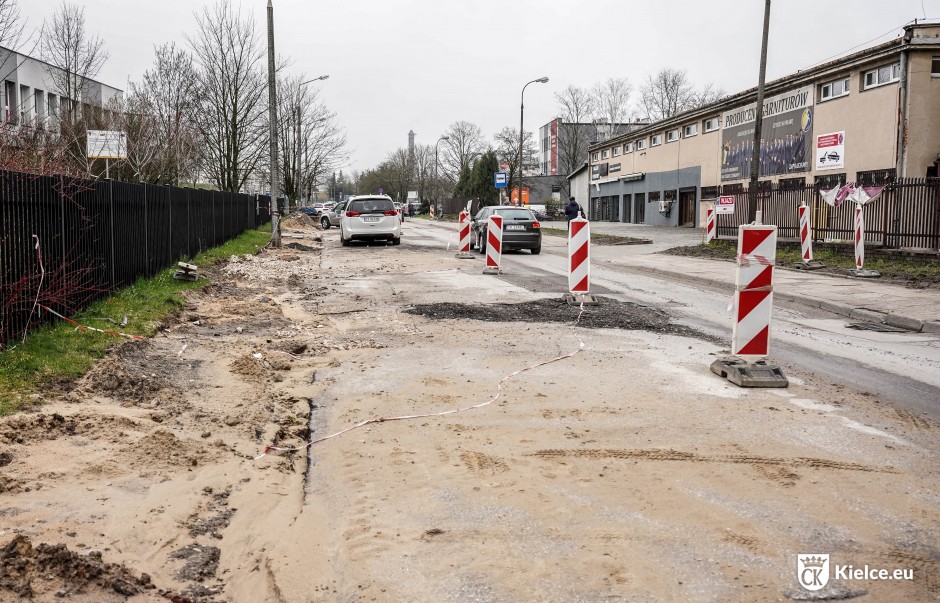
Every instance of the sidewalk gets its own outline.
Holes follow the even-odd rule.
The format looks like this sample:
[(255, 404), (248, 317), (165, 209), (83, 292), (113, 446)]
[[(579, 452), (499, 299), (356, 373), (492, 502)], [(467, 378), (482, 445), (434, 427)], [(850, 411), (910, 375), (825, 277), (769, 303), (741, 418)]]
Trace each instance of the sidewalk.
[[(801, 304), (835, 313), (854, 320), (880, 323), (917, 332), (940, 333), (940, 291), (933, 289), (913, 289), (872, 279), (856, 279), (788, 269), (776, 269), (774, 291), (777, 299)], [(702, 230), (670, 227), (661, 227), (610, 222), (591, 222), (592, 232), (653, 240), (652, 244), (616, 246), (594, 246), (591, 251), (595, 261), (606, 261), (638, 271), (682, 282), (695, 283), (733, 292), (736, 266), (733, 262), (665, 255), (657, 253), (672, 247), (700, 244), (703, 239)], [(566, 222), (546, 222), (544, 227), (566, 229)], [(453, 224), (437, 222), (436, 225), (454, 228)], [(556, 239), (561, 243), (561, 237), (545, 237), (549, 241)]]

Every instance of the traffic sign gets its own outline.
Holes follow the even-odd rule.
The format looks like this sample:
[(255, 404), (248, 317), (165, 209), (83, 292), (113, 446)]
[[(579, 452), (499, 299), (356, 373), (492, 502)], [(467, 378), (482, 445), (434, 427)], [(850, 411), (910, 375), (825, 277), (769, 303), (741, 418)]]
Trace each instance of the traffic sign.
[(508, 184), (508, 176), (507, 172), (494, 172), (494, 182), (495, 188), (506, 188)]

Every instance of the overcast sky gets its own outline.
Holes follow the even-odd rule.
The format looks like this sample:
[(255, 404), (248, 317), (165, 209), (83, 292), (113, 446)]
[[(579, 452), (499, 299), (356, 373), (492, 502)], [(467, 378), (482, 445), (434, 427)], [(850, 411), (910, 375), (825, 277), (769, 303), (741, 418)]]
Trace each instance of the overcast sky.
[[(535, 131), (558, 113), (554, 93), (571, 84), (586, 87), (610, 77), (627, 77), (637, 89), (647, 75), (665, 66), (686, 69), (694, 83), (712, 82), (730, 94), (757, 85), (763, 3), (758, 0), (503, 0), (344, 0), (338, 1), (274, 0), (277, 51), (293, 59), (292, 71), (314, 77), (328, 73), (329, 80), (317, 83), (324, 99), (346, 129), (351, 148), (350, 169), (371, 169), (393, 149), (407, 145), (408, 130), (415, 130), (418, 144), (433, 144), (452, 122), (463, 119), (480, 125), (488, 139), (504, 126), (518, 127), (521, 87), (528, 81), (547, 75), (550, 83), (529, 85), (525, 94), (525, 129)], [(772, 5), (767, 79), (784, 76), (854, 48), (859, 49), (895, 38), (905, 23), (926, 17), (940, 20), (940, 0), (845, 0), (837, 3), (814, 0), (779, 0)], [(123, 90), (152, 64), (154, 46), (173, 40), (185, 45), (184, 35), (194, 31), (193, 11), (206, 4), (203, 0), (83, 0), (88, 29), (102, 36), (110, 56), (98, 79)], [(60, 5), (60, 0), (20, 0), (20, 8), (31, 27), (37, 27)], [(242, 1), (243, 10), (252, 13), (263, 35), (267, 0)]]

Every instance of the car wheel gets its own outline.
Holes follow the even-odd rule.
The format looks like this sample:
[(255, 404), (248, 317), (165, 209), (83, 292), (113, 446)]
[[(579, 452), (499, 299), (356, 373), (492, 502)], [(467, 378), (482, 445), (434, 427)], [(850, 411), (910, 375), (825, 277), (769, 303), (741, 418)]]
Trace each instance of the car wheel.
[(350, 242), (346, 239), (345, 239), (341, 229), (340, 233), (340, 237), (341, 245), (344, 246), (349, 246)]
[(329, 229), (331, 225), (328, 217), (322, 217), (320, 223), (321, 221), (321, 227), (325, 230)]
[(392, 245), (400, 245), (401, 243), (401, 238), (399, 237), (395, 238), (391, 239)]
[(477, 238), (477, 246), (479, 254), (485, 254), (486, 248), (485, 240), (485, 236), (478, 233)]
[(531, 249), (531, 253), (534, 255), (536, 255), (540, 254), (541, 250), (541, 246), (534, 248)]

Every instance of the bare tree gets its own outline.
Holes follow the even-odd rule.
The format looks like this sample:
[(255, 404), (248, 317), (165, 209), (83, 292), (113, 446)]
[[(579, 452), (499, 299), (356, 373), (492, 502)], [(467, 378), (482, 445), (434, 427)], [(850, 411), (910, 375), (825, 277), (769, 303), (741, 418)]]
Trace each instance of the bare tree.
[(434, 187), (434, 170), (435, 152), (434, 145), (416, 145), (414, 157), (414, 186), (418, 193), (419, 199), (429, 198)]
[(469, 170), (472, 164), (473, 158), (486, 150), (483, 134), (481, 128), (475, 124), (465, 121), (458, 121), (451, 124), (445, 134), (449, 138), (440, 142), (440, 162), (444, 172), (451, 180), (455, 181), (462, 170)]
[(630, 107), (630, 99), (632, 91), (632, 86), (626, 78), (610, 78), (605, 81), (596, 83), (592, 88), (593, 108), (594, 119), (598, 126), (598, 138), (605, 140), (616, 136), (624, 131), (622, 124), (626, 122)]
[(196, 14), (197, 32), (188, 39), (194, 53), (198, 77), (198, 128), (205, 146), (204, 170), (210, 181), (224, 191), (238, 191), (259, 168), (266, 149), (267, 123), (266, 79), (262, 60), (265, 55), (265, 48), (259, 36), (260, 31), (251, 17), (243, 17), (240, 10), (234, 8), (226, 1), (221, 0), (214, 6)]
[(63, 1), (59, 9), (43, 27), (40, 37), (40, 55), (48, 65), (48, 75), (60, 98), (60, 110), (64, 117), (73, 122), (77, 120), (81, 101), (102, 99), (85, 99), (84, 95), (88, 81), (95, 78), (108, 57), (100, 37), (90, 35), (86, 30), (84, 8), (74, 3)]
[[(496, 156), (501, 166), (505, 166), (508, 176), (508, 180), (511, 186), (518, 186), (519, 172), (519, 132), (513, 128), (506, 126), (494, 136)], [(534, 134), (530, 131), (526, 131), (523, 138), (523, 166), (537, 165), (538, 161)]]
[(702, 106), (715, 101), (725, 95), (721, 89), (715, 89), (710, 83), (705, 85), (702, 89), (698, 89), (689, 81), (685, 70), (663, 68), (654, 75), (648, 76), (647, 80), (640, 90), (641, 104), (649, 119), (656, 121), (672, 117), (682, 112)]
[(345, 132), (335, 123), (335, 114), (329, 111), (320, 100), (317, 91), (304, 85), (305, 75), (284, 78), (278, 83), (279, 99), (279, 126), (278, 136), (281, 149), (281, 172), (283, 192), (290, 199), (295, 201), (305, 196), (309, 198), (314, 188), (325, 181), (325, 176), (331, 173), (347, 159)]
[(155, 63), (144, 73), (141, 84), (132, 84), (125, 110), (125, 129), (128, 134), (128, 163), (136, 180), (161, 184), (178, 184), (180, 180), (193, 181), (201, 151), (201, 141), (195, 119), (197, 111), (198, 84), (197, 75), (191, 55), (170, 43), (155, 48)]
[(562, 91), (555, 94), (559, 109), (558, 115), (562, 122), (575, 125), (568, 127), (562, 126), (557, 133), (558, 138), (557, 143), (559, 164), (558, 172), (566, 175), (571, 173), (586, 159), (588, 147), (592, 141), (589, 131), (579, 125), (591, 119), (593, 114), (594, 98), (586, 89), (570, 85)]
[(0, 46), (4, 46), (8, 48), (16, 48), (23, 33), (25, 28), (25, 22), (21, 17), (18, 5), (16, 0), (0, 0)]

